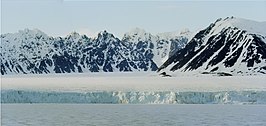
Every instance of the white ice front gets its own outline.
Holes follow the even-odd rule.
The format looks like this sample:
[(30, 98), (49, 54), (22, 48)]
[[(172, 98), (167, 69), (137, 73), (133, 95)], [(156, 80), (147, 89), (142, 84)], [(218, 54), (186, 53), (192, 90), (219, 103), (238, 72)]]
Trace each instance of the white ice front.
[(200, 77), (189, 77), (183, 76), (167, 78), (163, 78), (156, 76), (130, 76), (120, 75), (105, 77), (107, 76), (100, 76), (93, 74), (85, 74), (83, 75), (66, 75), (62, 76), (58, 75), (52, 76), (41, 76), (37, 75), (27, 76), (3, 76), (1, 79), (2, 83), (1, 98), (1, 103), (107, 103), (120, 104), (120, 103), (131, 104), (210, 104), (266, 104), (266, 80), (265, 76), (245, 76), (223, 77), (204, 76)]

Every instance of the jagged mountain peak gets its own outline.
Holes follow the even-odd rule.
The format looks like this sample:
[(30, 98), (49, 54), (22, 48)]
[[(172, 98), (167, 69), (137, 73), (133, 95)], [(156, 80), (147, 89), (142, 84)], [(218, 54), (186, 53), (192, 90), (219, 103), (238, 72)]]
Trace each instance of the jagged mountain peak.
[(17, 45), (29, 43), (34, 44), (35, 40), (37, 43), (37, 41), (39, 42), (43, 42), (50, 39), (52, 37), (50, 37), (45, 33), (38, 29), (26, 29), (22, 30), (17, 31), (19, 32), (14, 33), (10, 33), (2, 34), (1, 37), (2, 43), (0, 44), (5, 45), (7, 44), (11, 46), (11, 45), (15, 45), (16, 48), (17, 46)]
[(22, 36), (31, 36), (29, 37), (41, 36), (47, 38), (48, 38), (48, 35), (42, 31), (36, 28), (32, 29), (29, 29), (27, 28), (23, 30), (19, 30), (17, 34), (17, 35)]
[(76, 37), (74, 38), (80, 37), (80, 34), (78, 32), (74, 31), (72, 32), (68, 35), (65, 37)]
[(42, 39), (47, 39), (50, 37), (47, 34), (38, 29), (29, 29), (27, 28), (23, 30), (19, 30), (19, 31), (15, 33), (11, 33), (1, 34), (1, 38), (5, 38), (9, 39), (13, 38), (14, 39), (23, 39), (27, 38), (25, 39), (35, 38), (39, 39), (44, 38)]
[[(72, 32), (65, 37), (65, 39), (75, 42), (78, 42), (82, 37), (80, 34), (75, 31)], [(85, 35), (84, 34), (84, 36), (85, 36)]]
[(134, 42), (144, 41), (154, 39), (156, 39), (156, 37), (151, 34), (152, 33), (147, 32), (143, 29), (139, 28), (135, 27), (137, 28), (134, 28), (128, 32), (124, 34), (123, 38), (121, 39), (124, 40)]
[(100, 43), (104, 42), (105, 43), (109, 43), (115, 41), (121, 41), (111, 33), (110, 33), (105, 30), (98, 33), (98, 34), (93, 40), (97, 42), (95, 43), (99, 43), (100, 41)]
[(188, 28), (184, 28), (180, 30), (180, 35), (186, 35), (191, 34), (191, 32)]
[(104, 36), (114, 37), (114, 35), (106, 30), (102, 30), (104, 31), (99, 32), (97, 36), (98, 38)]

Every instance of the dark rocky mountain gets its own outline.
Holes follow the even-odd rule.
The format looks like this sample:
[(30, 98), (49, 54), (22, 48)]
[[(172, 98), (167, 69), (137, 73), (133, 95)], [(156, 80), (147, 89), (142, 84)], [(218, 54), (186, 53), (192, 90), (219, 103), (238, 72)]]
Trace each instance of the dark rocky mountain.
[(206, 28), (198, 32), (188, 43), (183, 49), (179, 50), (174, 54), (168, 58), (166, 62), (161, 65), (158, 71), (169, 71), (199, 73), (228, 73), (234, 75), (238, 74), (243, 75), (266, 74), (266, 22), (258, 22), (237, 18), (232, 17), (224, 19), (219, 19), (214, 23), (213, 23)]
[[(56, 38), (47, 36), (46, 34), (37, 29), (33, 30), (26, 29), (15, 33), (10, 33), (1, 35), (1, 73), (2, 75), (11, 74), (37, 74), (60, 73), (73, 73), (96, 72), (114, 72), (137, 71), (156, 71), (158, 67), (162, 62), (162, 58), (166, 57), (171, 50), (167, 47), (173, 46), (172, 52), (181, 48), (188, 42), (184, 35), (179, 35), (182, 39), (177, 39), (178, 35), (171, 38), (172, 39), (161, 39), (160, 37), (151, 35), (151, 34), (139, 29), (135, 29), (133, 34), (131, 33), (126, 34), (121, 40), (116, 37), (112, 34), (105, 31), (101, 32), (94, 38), (90, 38), (85, 35), (79, 35), (78, 33), (74, 32), (65, 37), (58, 37)], [(150, 35), (147, 38), (142, 35)], [(162, 53), (166, 53), (164, 57), (162, 57)], [(175, 47), (173, 44), (180, 45)]]

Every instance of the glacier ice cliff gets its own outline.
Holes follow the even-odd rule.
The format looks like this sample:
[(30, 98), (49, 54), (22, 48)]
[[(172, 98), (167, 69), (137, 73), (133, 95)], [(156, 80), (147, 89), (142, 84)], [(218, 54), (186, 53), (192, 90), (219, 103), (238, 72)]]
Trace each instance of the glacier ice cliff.
[(17, 90), (1, 90), (1, 103), (75, 103), (98, 104), (266, 104), (266, 91), (228, 91), (206, 92), (182, 92), (162, 91), (158, 91), (152, 92), (154, 91), (146, 92), (132, 91), (128, 92), (116, 91), (106, 91), (84, 92), (63, 92), (57, 91), (59, 92), (49, 91), (39, 91)]

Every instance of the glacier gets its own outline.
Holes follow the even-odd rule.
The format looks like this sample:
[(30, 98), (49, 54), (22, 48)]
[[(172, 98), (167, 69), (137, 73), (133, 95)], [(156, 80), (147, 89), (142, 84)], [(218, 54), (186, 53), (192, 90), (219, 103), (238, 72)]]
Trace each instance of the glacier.
[(147, 75), (147, 73), (93, 73), (91, 74), (69, 74), (41, 75), (7, 76), (3, 76), (0, 78), (1, 84), (1, 103), (69, 103), (92, 104), (266, 104), (266, 76), (242, 76), (222, 77), (205, 75), (203, 76), (186, 76), (164, 77), (155, 76), (154, 74)]
[(44, 91), (22, 90), (1, 90), (1, 103), (74, 103), (97, 104), (266, 104), (266, 91), (257, 91), (253, 90), (239, 91), (213, 91), (215, 92), (193, 91), (178, 92), (170, 91), (102, 91), (80, 92), (74, 92)]

